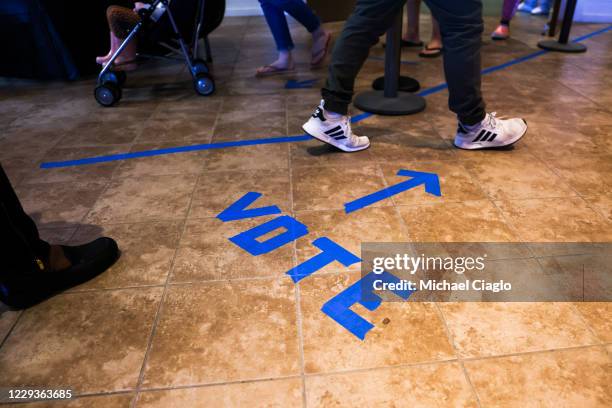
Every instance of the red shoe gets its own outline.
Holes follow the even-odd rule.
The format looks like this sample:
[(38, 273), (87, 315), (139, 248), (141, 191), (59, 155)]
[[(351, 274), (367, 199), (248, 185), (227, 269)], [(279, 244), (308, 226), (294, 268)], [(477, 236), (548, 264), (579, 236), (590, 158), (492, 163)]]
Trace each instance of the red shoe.
[(492, 40), (507, 40), (510, 36), (510, 34), (509, 27), (505, 25), (501, 24), (496, 29), (491, 35)]

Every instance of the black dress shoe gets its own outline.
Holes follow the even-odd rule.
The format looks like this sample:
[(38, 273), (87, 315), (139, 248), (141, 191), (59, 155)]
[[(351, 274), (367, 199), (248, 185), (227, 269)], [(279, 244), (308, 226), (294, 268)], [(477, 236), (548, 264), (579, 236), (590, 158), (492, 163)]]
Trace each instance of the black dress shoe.
[(62, 246), (65, 255), (71, 262), (71, 267), (60, 271), (38, 271), (34, 273), (25, 272), (26, 279), (20, 279), (20, 284), (12, 284), (0, 285), (0, 301), (15, 309), (22, 309), (30, 307), (58, 293), (90, 280), (103, 272), (113, 265), (120, 256), (120, 252), (116, 243), (112, 238), (102, 237), (89, 243), (77, 246)]

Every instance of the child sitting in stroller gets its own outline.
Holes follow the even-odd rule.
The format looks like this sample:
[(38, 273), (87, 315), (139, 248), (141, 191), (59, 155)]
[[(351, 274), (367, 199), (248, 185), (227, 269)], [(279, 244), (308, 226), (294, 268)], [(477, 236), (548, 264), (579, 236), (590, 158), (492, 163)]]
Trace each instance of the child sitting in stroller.
[[(148, 6), (144, 3), (140, 2), (136, 2), (133, 10), (125, 7), (112, 5), (108, 7), (106, 14), (110, 35), (110, 49), (107, 55), (97, 57), (96, 62), (101, 65), (105, 64), (110, 60), (112, 56), (119, 48), (121, 44), (127, 37), (136, 24), (141, 20), (137, 11)], [(136, 69), (135, 61), (137, 48), (137, 39), (132, 40), (134, 41), (129, 42), (119, 56), (114, 60), (114, 69), (128, 71)]]
[(213, 93), (215, 88), (214, 80), (205, 61), (198, 57), (198, 41), (203, 38), (207, 56), (210, 61), (210, 51), (206, 36), (221, 23), (225, 8), (225, 0), (151, 0), (150, 4), (136, 2), (133, 9), (119, 6), (110, 6), (106, 13), (110, 34), (110, 49), (108, 55), (96, 57), (96, 62), (102, 66), (94, 93), (96, 99), (102, 106), (112, 106), (122, 98), (121, 88), (126, 78), (125, 71), (137, 69), (137, 48), (145, 49), (149, 57), (158, 57), (176, 59), (168, 55), (168, 51), (180, 55), (185, 62), (192, 77), (194, 89), (199, 95), (207, 96)]

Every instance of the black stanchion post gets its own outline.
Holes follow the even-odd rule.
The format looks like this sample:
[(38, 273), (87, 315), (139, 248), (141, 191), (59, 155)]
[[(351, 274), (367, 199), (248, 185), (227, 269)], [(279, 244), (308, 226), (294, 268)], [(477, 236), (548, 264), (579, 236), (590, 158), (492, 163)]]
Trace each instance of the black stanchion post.
[(385, 49), (385, 65), (384, 90), (365, 91), (356, 96), (354, 100), (354, 105), (358, 108), (364, 111), (384, 115), (405, 115), (417, 113), (425, 109), (426, 104), (425, 99), (420, 96), (402, 90), (400, 84), (400, 47), (402, 24), (402, 13), (400, 12), (396, 18), (396, 20), (387, 33), (387, 41)]
[[(392, 78), (391, 89), (407, 92), (415, 92), (420, 89), (420, 85), (418, 81), (410, 77), (400, 75), (401, 55), (401, 42), (402, 16), (401, 14), (396, 17), (393, 27), (387, 32), (385, 50), (385, 75), (374, 80), (372, 84), (373, 89), (378, 90), (387, 89), (385, 79), (387, 77)], [(387, 75), (389, 71), (391, 75)]]
[(556, 34), (556, 28), (558, 21), (561, 5), (561, 0), (555, 0), (554, 3), (551, 17), (549, 23), (548, 36), (553, 38)]
[(564, 18), (560, 33), (559, 39), (559, 43), (564, 44), (568, 43), (570, 31), (577, 2), (577, 0), (568, 0), (566, 5), (566, 9), (564, 14)]
[(585, 52), (588, 49), (584, 45), (579, 43), (569, 42), (569, 37), (577, 0), (567, 0), (564, 16), (558, 41), (552, 40), (544, 40), (539, 42), (538, 45), (540, 48), (552, 51), (575, 53)]
[(397, 97), (399, 79), (401, 52), (401, 41), (402, 19), (402, 15), (398, 14), (394, 23), (387, 33), (387, 41), (385, 51), (385, 69), (384, 96), (388, 98), (393, 98)]

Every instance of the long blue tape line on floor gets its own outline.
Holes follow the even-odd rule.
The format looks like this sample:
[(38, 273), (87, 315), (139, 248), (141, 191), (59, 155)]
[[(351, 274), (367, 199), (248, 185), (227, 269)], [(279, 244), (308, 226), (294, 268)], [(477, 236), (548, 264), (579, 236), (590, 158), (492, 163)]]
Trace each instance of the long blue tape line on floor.
[[(74, 160), (65, 161), (47, 162), (42, 163), (40, 167), (44, 169), (77, 166), (130, 159), (196, 151), (217, 149), (233, 147), (258, 145), (297, 142), (306, 141), (312, 138), (307, 135), (290, 136), (244, 140), (193, 145), (126, 153), (92, 157)], [(519, 58), (514, 59), (505, 63), (487, 68), (481, 71), (483, 75), (498, 71), (520, 63), (525, 62), (547, 53), (548, 51), (544, 50), (540, 50)], [(612, 24), (606, 27), (576, 38), (571, 41), (575, 42), (579, 42), (612, 30)], [(447, 88), (447, 84), (443, 83), (419, 92), (418, 95), (425, 96), (439, 92)], [(352, 117), (352, 123), (357, 123), (374, 115), (370, 113), (363, 113)]]

